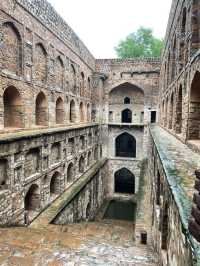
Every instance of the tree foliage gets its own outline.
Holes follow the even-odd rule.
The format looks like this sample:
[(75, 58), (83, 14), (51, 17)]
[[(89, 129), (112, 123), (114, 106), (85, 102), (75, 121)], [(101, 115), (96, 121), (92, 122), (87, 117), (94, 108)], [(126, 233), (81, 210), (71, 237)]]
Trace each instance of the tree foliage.
[(115, 47), (116, 52), (119, 58), (123, 58), (144, 57), (160, 57), (163, 46), (163, 40), (157, 38), (153, 36), (153, 34), (152, 29), (148, 28), (140, 27), (136, 32), (132, 33), (128, 36), (127, 36), (125, 40), (120, 41), (117, 47)]

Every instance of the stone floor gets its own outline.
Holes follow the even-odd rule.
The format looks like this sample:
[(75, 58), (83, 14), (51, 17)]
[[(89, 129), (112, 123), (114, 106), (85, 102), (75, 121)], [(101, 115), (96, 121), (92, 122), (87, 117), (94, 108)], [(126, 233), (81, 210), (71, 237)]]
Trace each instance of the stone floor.
[(139, 244), (138, 241), (133, 241), (133, 224), (129, 222), (125, 222), (107, 220), (100, 222), (76, 224), (65, 226), (61, 226), (49, 225), (46, 229), (18, 228), (0, 229), (0, 265), (5, 266), (47, 266), (59, 266), (63, 265), (70, 266), (79, 266), (90, 265), (109, 266), (113, 265), (126, 266), (149, 266), (158, 265), (156, 262), (156, 257), (151, 248), (151, 243), (144, 245)]

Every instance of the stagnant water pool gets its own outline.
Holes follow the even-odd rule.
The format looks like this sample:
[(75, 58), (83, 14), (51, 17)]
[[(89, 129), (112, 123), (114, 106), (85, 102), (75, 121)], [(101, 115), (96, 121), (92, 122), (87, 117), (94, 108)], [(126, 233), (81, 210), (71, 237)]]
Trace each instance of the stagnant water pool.
[(127, 220), (125, 221), (135, 221), (136, 215), (136, 204), (130, 201), (123, 201), (115, 200), (111, 200), (108, 205), (103, 218), (106, 219)]

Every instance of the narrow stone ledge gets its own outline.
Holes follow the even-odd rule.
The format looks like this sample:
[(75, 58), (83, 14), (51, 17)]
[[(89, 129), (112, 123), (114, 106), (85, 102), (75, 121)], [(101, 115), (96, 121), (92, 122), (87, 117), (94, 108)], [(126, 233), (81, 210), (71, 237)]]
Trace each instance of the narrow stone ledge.
[(108, 158), (104, 158), (93, 166), (86, 172), (62, 194), (45, 210), (35, 219), (29, 227), (37, 229), (47, 227), (55, 218), (67, 205), (81, 190), (105, 164)]

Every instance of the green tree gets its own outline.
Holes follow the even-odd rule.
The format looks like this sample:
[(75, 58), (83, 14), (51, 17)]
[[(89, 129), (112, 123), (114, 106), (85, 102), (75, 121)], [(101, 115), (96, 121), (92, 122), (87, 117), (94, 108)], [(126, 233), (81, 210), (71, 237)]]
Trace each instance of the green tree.
[(120, 41), (117, 47), (115, 47), (115, 50), (119, 58), (123, 58), (144, 57), (160, 57), (164, 42), (160, 39), (154, 37), (153, 34), (152, 29), (148, 28), (140, 27), (136, 32), (132, 33), (128, 36), (127, 36), (125, 40)]

